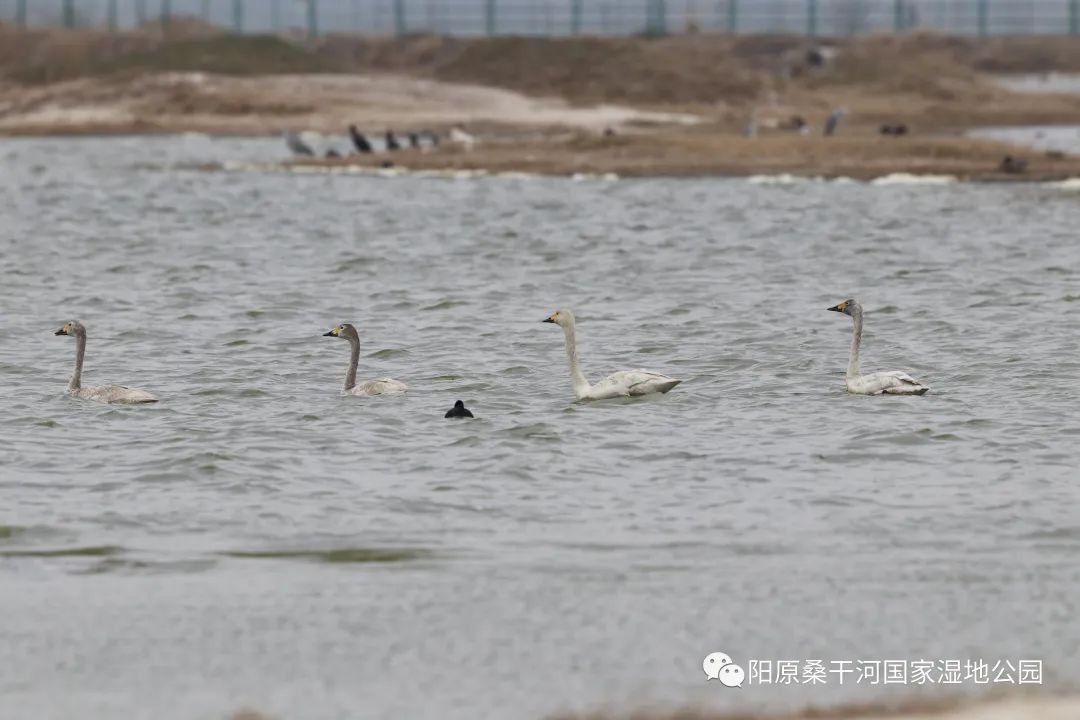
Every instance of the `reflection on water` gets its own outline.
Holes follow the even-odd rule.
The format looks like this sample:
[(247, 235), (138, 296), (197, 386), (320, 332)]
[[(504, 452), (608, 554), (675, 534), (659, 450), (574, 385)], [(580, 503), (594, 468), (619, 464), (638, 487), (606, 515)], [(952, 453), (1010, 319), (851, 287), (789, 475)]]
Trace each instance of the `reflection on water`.
[[(969, 132), (972, 136), (1001, 141), (1044, 151), (1055, 151), (1071, 154), (1080, 154), (1080, 126), (1065, 125), (1063, 126), (1029, 126), (982, 128)], [(1003, 76), (996, 78), (997, 82), (1012, 90), (1020, 92), (1047, 93), (1080, 94), (1080, 74), (1058, 73), (1040, 73)]]
[(1052, 73), (1023, 74), (1000, 76), (996, 78), (999, 83), (1012, 90), (1022, 92), (1080, 94), (1080, 74), (1050, 72)]
[[(0, 672), (3, 704), (36, 719), (142, 717), (190, 720), (253, 705), (281, 718), (535, 718), (559, 709), (663, 703), (758, 709), (879, 698), (884, 688), (844, 685), (724, 691), (703, 681), (700, 659), (717, 648), (741, 658), (1043, 658), (1048, 685), (1068, 684), (1080, 668), (1076, 572), (1080, 286), (1076, 196), (1046, 187), (663, 180), (573, 182), (522, 177), (457, 179), (168, 171), (175, 162), (277, 158), (281, 141), (188, 138), (4, 141), (0, 146), (0, 375), (0, 642), (12, 659)], [(576, 310), (583, 365), (590, 378), (639, 365), (684, 379), (671, 394), (635, 402), (573, 403), (560, 332), (539, 322), (560, 306)], [(860, 398), (843, 392), (851, 321), (824, 309), (852, 295), (867, 308), (863, 369), (905, 369), (934, 388), (923, 398)], [(133, 384), (162, 398), (155, 407), (121, 408), (74, 401), (63, 394), (75, 350), (51, 331), (74, 316), (89, 328), (84, 382)], [(360, 329), (360, 379), (391, 375), (411, 385), (405, 398), (340, 398), (349, 349), (321, 334), (343, 320)], [(457, 398), (477, 414), (471, 422), (442, 419)]]
[(972, 137), (1001, 141), (1042, 151), (1055, 151), (1073, 155), (1080, 154), (1080, 126), (1065, 125), (1063, 126), (1029, 126), (980, 128), (969, 132)]

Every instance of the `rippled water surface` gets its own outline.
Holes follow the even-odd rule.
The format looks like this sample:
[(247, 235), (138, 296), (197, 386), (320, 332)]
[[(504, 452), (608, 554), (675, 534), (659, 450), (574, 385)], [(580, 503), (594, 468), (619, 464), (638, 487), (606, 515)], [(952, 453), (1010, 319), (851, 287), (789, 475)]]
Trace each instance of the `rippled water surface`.
[[(2, 141), (0, 153), (0, 593), (0, 717), (211, 719), (246, 705), (286, 718), (537, 718), (557, 710), (681, 703), (757, 709), (878, 697), (881, 687), (724, 688), (704, 681), (700, 659), (715, 649), (745, 658), (1043, 658), (1047, 685), (1065, 686), (1080, 672), (1080, 514), (1080, 355), (1080, 196), (1049, 187), (657, 180), (458, 179), (181, 171), (174, 162), (274, 157), (279, 141), (164, 139)], [(684, 379), (669, 395), (632, 401), (574, 403), (558, 328), (539, 322), (559, 306), (576, 310), (587, 375), (642, 366)], [(843, 390), (851, 321), (824, 308), (855, 295), (867, 308), (863, 369), (905, 369), (934, 388), (925, 398), (854, 397)], [(85, 383), (125, 383), (157, 393), (160, 404), (130, 409), (74, 400), (65, 394), (75, 343), (52, 332), (73, 317), (89, 328)], [(349, 346), (321, 334), (342, 320), (357, 324), (362, 340), (360, 379), (390, 375), (412, 386), (406, 397), (340, 397)], [(476, 412), (473, 422), (442, 419), (457, 398)]]

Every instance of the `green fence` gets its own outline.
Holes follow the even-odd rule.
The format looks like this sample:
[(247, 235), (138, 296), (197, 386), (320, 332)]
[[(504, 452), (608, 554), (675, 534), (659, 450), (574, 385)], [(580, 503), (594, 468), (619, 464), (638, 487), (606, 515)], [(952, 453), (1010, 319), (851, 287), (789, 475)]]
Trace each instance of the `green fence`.
[(900, 31), (920, 27), (958, 35), (1080, 34), (1080, 0), (0, 0), (0, 20), (20, 25), (123, 28), (158, 22), (167, 28), (177, 17), (192, 18), (239, 32), (270, 32), (400, 34), (425, 32), (460, 35), (563, 35), (584, 34), (619, 35), (638, 34), (655, 35), (696, 30), (750, 33), (796, 33), (814, 36), (846, 36), (869, 32)]

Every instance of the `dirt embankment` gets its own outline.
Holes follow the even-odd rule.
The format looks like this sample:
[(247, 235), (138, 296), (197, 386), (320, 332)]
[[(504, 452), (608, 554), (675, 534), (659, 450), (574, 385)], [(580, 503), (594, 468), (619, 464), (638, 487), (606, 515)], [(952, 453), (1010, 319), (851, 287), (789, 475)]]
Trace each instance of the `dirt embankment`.
[[(377, 38), (331, 35), (310, 44), (299, 38), (232, 36), (197, 23), (174, 21), (166, 33), (159, 26), (123, 33), (51, 30), (20, 31), (0, 26), (0, 134), (43, 134), (201, 131), (216, 134), (263, 134), (307, 130), (342, 135), (350, 122), (377, 136), (386, 128), (445, 130), (463, 123), (482, 141), (469, 153), (444, 146), (436, 153), (395, 155), (394, 162), (415, 167), (479, 167), (547, 172), (698, 173), (790, 172), (865, 176), (885, 172), (936, 172), (978, 176), (992, 174), (1009, 147), (959, 137), (965, 129), (978, 126), (1080, 122), (1080, 96), (1016, 94), (989, 80), (987, 72), (1080, 71), (1080, 40), (1066, 37), (971, 39), (920, 33), (868, 37), (817, 44), (798, 36), (679, 35), (661, 38), (457, 38), (426, 36)], [(1041, 154), (1027, 169), (1040, 177), (1075, 173), (1074, 160)], [(848, 109), (836, 137), (820, 137), (826, 116), (837, 106)], [(905, 125), (905, 138), (878, 135), (882, 125)], [(344, 161), (381, 164), (387, 156), (365, 156)], [(752, 118), (760, 129), (757, 138), (741, 137)], [(805, 136), (791, 131), (797, 117), (809, 124)]]

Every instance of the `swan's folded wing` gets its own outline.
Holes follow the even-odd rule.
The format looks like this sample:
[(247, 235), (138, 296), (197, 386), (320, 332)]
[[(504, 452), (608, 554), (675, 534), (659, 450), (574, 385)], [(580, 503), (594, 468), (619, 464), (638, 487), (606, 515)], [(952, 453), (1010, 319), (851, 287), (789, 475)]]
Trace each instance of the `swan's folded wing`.
[(638, 369), (639, 370), (621, 371), (612, 374), (593, 385), (594, 395), (602, 393), (602, 397), (635, 396), (659, 392), (666, 392), (677, 385), (680, 381), (659, 373)]
[(862, 376), (859, 379), (866, 394), (915, 394), (920, 395), (925, 393), (930, 389), (902, 371), (893, 371), (889, 372), (880, 372)]
[(83, 388), (77, 393), (82, 397), (112, 404), (136, 404), (157, 402), (157, 398), (151, 394), (145, 391), (117, 385), (108, 385)]

